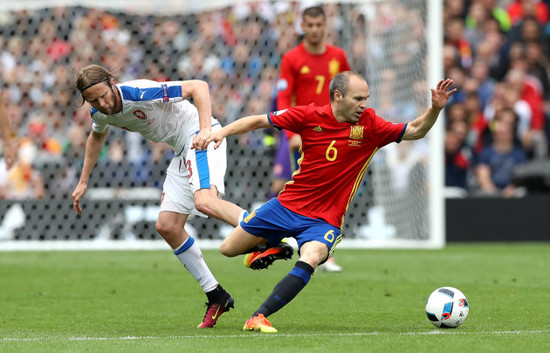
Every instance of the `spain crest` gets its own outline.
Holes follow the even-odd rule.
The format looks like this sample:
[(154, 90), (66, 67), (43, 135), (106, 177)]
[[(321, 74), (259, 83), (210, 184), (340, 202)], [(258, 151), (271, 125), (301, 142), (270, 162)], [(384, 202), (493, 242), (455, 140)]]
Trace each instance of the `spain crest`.
[(363, 138), (363, 132), (364, 126), (360, 125), (350, 126), (350, 135), (349, 137), (350, 139), (359, 140)]

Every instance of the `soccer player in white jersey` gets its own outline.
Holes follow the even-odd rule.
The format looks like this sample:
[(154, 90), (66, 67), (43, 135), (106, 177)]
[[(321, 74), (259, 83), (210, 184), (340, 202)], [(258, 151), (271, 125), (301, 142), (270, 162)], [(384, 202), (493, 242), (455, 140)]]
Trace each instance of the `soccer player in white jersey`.
[[(218, 194), (224, 194), (224, 176), (226, 168), (226, 147), (216, 150), (212, 147), (202, 151), (191, 149), (193, 138), (203, 142), (211, 131), (221, 128), (220, 123), (211, 116), (211, 104), (208, 83), (197, 80), (159, 82), (148, 80), (137, 80), (115, 84), (115, 77), (106, 69), (97, 65), (89, 65), (79, 71), (75, 85), (82, 95), (83, 99), (91, 104), (92, 130), (87, 141), (85, 157), (80, 180), (72, 195), (74, 202), (73, 207), (78, 215), (82, 212), (80, 202), (86, 191), (89, 178), (105, 142), (109, 125), (137, 132), (155, 142), (166, 142), (174, 148), (176, 154), (167, 170), (156, 228), (159, 233), (173, 249), (175, 254), (185, 267), (201, 285), (208, 298), (207, 309), (203, 322), (197, 327), (213, 327), (222, 313), (233, 307), (234, 300), (218, 283), (204, 261), (201, 251), (193, 239), (183, 228), (189, 215), (212, 216), (236, 227), (246, 212), (238, 206), (219, 198)], [(194, 106), (186, 99), (193, 98)]]

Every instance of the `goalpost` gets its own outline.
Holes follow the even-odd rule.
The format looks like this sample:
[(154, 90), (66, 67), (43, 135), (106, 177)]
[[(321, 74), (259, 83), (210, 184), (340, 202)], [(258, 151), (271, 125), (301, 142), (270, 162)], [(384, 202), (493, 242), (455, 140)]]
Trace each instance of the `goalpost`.
[[(104, 152), (92, 174), (82, 216), (76, 216), (71, 208), (71, 194), (81, 168), (85, 141), (91, 123), (87, 107), (77, 108), (78, 97), (67, 90), (74, 71), (90, 63), (100, 63), (118, 71), (121, 81), (143, 77), (157, 79), (205, 79), (210, 85), (214, 116), (226, 124), (242, 116), (271, 111), (280, 56), (297, 43), (301, 11), (312, 2), (224, 1), (101, 0), (91, 3), (78, 0), (51, 1), (37, 0), (0, 3), (0, 59), (5, 67), (0, 72), (0, 80), (10, 116), (20, 136), (33, 136), (20, 141), (20, 154), (32, 160), (26, 194), (13, 189), (15, 174), (0, 166), (0, 194), (7, 195), (0, 202), (0, 250), (167, 249), (154, 228), (166, 166), (171, 156), (165, 147), (150, 143), (133, 133), (111, 129)], [(368, 104), (383, 118), (396, 122), (411, 121), (428, 107), (431, 88), (442, 78), (442, 0), (359, 0), (323, 2), (327, 16), (327, 41), (345, 49), (352, 68), (367, 77), (371, 94)], [(424, 140), (388, 145), (376, 153), (347, 213), (340, 248), (442, 248), (445, 244), (445, 217), (443, 193), (443, 123), (438, 121)], [(258, 131), (228, 140), (228, 163), (225, 198), (251, 210), (265, 201), (270, 182), (277, 131)], [(189, 219), (188, 230), (203, 248), (216, 248), (232, 228), (217, 220)], [(63, 149), (61, 153), (44, 150), (39, 142), (49, 137), (55, 139)], [(42, 199), (35, 199), (37, 186), (43, 186)]]

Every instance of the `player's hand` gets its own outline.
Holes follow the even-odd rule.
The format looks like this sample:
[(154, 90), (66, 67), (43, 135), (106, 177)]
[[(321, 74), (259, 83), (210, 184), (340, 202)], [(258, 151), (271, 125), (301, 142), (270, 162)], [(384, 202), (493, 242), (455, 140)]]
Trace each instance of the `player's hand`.
[(435, 89), (431, 88), (432, 96), (432, 107), (439, 110), (443, 109), (447, 103), (450, 97), (457, 91), (457, 87), (449, 91), (450, 88), (453, 83), (453, 79), (447, 79), (445, 80), (440, 80), (437, 84)]
[(208, 146), (211, 142), (215, 142), (214, 149), (217, 149), (221, 144), (224, 138), (224, 137), (221, 131), (223, 130), (218, 130), (216, 131), (211, 133), (209, 137), (207, 138), (205, 142), (205, 146)]
[(192, 144), (192, 149), (202, 150), (207, 148), (208, 144), (206, 143), (205, 143), (211, 132), (211, 130), (207, 129), (202, 129), (194, 136)]
[(80, 205), (80, 199), (83, 197), (87, 190), (87, 184), (83, 183), (79, 183), (76, 187), (72, 194), (73, 202), (73, 208), (78, 215), (82, 214), (82, 209)]

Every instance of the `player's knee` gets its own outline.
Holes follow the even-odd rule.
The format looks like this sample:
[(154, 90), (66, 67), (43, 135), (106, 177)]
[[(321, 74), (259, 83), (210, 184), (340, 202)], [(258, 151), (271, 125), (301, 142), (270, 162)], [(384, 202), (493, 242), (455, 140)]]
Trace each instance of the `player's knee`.
[(169, 236), (177, 232), (176, 225), (177, 224), (172, 224), (158, 220), (157, 221), (155, 225), (157, 231), (160, 235), (164, 237)]
[(309, 264), (313, 267), (316, 267), (327, 259), (329, 254), (327, 247), (323, 244), (323, 246), (318, 246), (318, 244), (315, 244), (317, 246), (304, 246), (300, 251), (300, 260), (305, 262)]

